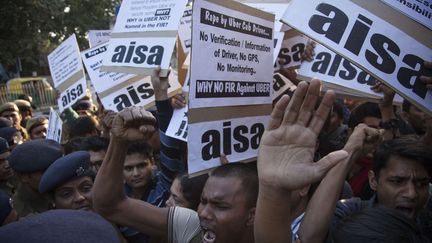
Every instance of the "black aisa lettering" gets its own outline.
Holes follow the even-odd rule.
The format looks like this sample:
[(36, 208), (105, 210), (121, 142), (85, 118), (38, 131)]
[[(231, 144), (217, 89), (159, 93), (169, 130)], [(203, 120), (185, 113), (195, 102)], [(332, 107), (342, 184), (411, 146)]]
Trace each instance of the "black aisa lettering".
[[(325, 15), (313, 15), (309, 21), (309, 27), (314, 31), (320, 34), (323, 34), (329, 39), (338, 44), (343, 36), (349, 20), (346, 14), (337, 8), (329, 4), (321, 3), (316, 8), (316, 10)], [(334, 17), (328, 17), (332, 15)]]
[[(201, 155), (204, 161), (220, 157), (221, 151), (221, 142), (223, 143), (222, 146), (223, 153), (226, 155), (232, 154), (232, 147), (233, 147), (235, 152), (240, 153), (247, 151), (249, 147), (253, 149), (258, 149), (261, 137), (264, 132), (264, 125), (260, 123), (253, 124), (250, 129), (244, 125), (240, 125), (236, 127), (232, 128), (231, 126), (231, 122), (223, 122), (222, 137), (218, 130), (211, 130), (207, 131), (203, 134), (201, 138), (201, 142), (203, 145), (201, 152)], [(250, 139), (248, 138), (248, 134), (252, 135)], [(235, 143), (232, 145), (233, 139)]]
[[(128, 47), (122, 45), (115, 47), (113, 57), (112, 55), (111, 61), (115, 63), (130, 63), (131, 61), (136, 64), (142, 64), (146, 62), (149, 65), (160, 65), (162, 61), (164, 51), (163, 47), (159, 45), (153, 46), (149, 49), (149, 46), (143, 45), (135, 46), (137, 42), (131, 41)], [(147, 56), (147, 52), (150, 54)]]
[(323, 73), (321, 74), (326, 74), (328, 68), (330, 64), (332, 59), (332, 55), (329, 53), (325, 52), (321, 52), (316, 55), (314, 63), (312, 65), (311, 70), (314, 72)]
[(429, 69), (424, 67), (424, 60), (416, 55), (408, 54), (403, 58), (403, 62), (413, 69), (411, 69), (404, 67), (400, 68), (398, 72), (397, 77), (398, 81), (405, 87), (409, 89), (412, 89), (415, 94), (423, 99), (425, 99), (428, 90), (426, 86), (419, 78), (421, 76), (432, 76), (432, 71)]
[(286, 85), (285, 81), (280, 76), (279, 74), (274, 74), (273, 79), (273, 90), (275, 91), (279, 91), (282, 87)]
[(392, 57), (388, 52), (388, 51), (398, 56), (400, 53), (400, 49), (396, 43), (387, 37), (380, 34), (373, 34), (371, 38), (370, 43), (377, 53), (376, 54), (369, 50), (366, 50), (365, 56), (367, 61), (373, 66), (384, 73), (391, 74), (396, 70), (396, 64)]
[(66, 92), (62, 97), (62, 105), (65, 106), (66, 106), (73, 101), (78, 97), (83, 94), (84, 91), (82, 86), (83, 85), (79, 84), (75, 87), (70, 89), (69, 88)]
[(135, 90), (134, 86), (131, 86), (127, 87), (127, 94), (122, 94), (115, 97), (113, 101), (116, 106), (116, 108), (120, 111), (127, 107), (140, 103), (142, 99), (144, 100), (149, 98), (153, 96), (154, 95), (154, 91), (149, 83), (145, 83), (140, 85)]

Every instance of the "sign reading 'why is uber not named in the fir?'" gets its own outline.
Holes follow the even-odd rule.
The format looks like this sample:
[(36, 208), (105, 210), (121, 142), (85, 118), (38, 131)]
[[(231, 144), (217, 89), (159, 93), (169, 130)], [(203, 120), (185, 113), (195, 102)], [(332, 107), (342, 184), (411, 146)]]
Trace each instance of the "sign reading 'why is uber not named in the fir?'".
[(54, 86), (60, 94), (60, 95), (57, 101), (60, 113), (67, 108), (72, 106), (76, 101), (85, 96), (86, 92), (86, 81), (80, 55), (78, 44), (75, 35), (73, 34), (62, 43), (52, 52), (48, 56), (48, 61), (51, 74), (53, 80)]
[[(118, 112), (127, 107), (136, 106), (142, 106), (148, 108), (154, 105), (155, 100), (153, 87), (151, 83), (150, 76), (146, 76), (122, 73), (106, 72), (101, 72), (101, 67), (103, 59), (106, 54), (108, 44), (106, 43), (87, 50), (82, 52), (81, 56), (88, 73), (91, 81), (102, 103), (106, 109), (112, 110)], [(181, 88), (173, 71), (169, 78), (170, 86), (168, 90), (169, 96), (175, 95), (176, 90)]]
[[(359, 66), (379, 80), (385, 83), (405, 98), (411, 101), (428, 114), (432, 114), (432, 93), (420, 79), (420, 75), (432, 76), (432, 71), (424, 66), (424, 61), (432, 60), (432, 45), (431, 30), (414, 21), (378, 0), (370, 0), (366, 1), (360, 0), (341, 0), (336, 2), (327, 0), (312, 0), (308, 1), (292, 0), (285, 13), (282, 21), (302, 32), (306, 35)], [(303, 14), (295, 14), (299, 12)]]
[(109, 43), (107, 53), (103, 62), (102, 71), (107, 72), (118, 72), (147, 75), (151, 75), (152, 70), (158, 66), (162, 68), (161, 75), (165, 76), (167, 74), (177, 35), (180, 19), (183, 15), (187, 0), (123, 0)]

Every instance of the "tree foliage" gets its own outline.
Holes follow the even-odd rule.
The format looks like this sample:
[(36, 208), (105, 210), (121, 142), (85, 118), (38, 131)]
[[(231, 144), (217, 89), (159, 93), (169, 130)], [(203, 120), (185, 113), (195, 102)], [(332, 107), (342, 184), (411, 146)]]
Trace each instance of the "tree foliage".
[(119, 5), (122, 0), (3, 0), (0, 9), (0, 62), (6, 66), (14, 63), (19, 56), (24, 66), (38, 67), (39, 66), (46, 66), (47, 60), (46, 56), (66, 38), (75, 33), (81, 50), (88, 49), (88, 43), (86, 36), (88, 30), (95, 29), (109, 29), (111, 24), (115, 19), (115, 6)]

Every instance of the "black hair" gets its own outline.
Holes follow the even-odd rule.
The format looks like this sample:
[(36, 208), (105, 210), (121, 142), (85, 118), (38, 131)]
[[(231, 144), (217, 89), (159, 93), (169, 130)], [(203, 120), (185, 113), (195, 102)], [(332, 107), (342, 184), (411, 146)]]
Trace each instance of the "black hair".
[(241, 179), (242, 183), (243, 189), (247, 197), (247, 203), (249, 207), (255, 207), (256, 205), (258, 194), (258, 178), (257, 167), (256, 162), (252, 162), (248, 163), (231, 163), (220, 166), (213, 170), (210, 175), (212, 177), (221, 177), (225, 178), (229, 177), (233, 177)]
[(391, 140), (387, 140), (380, 144), (374, 153), (373, 160), (373, 170), (377, 178), (381, 169), (386, 167), (386, 165), (391, 156), (395, 156), (414, 160), (420, 162), (424, 166), (430, 176), (432, 173), (432, 151), (430, 147), (420, 141), (417, 137), (413, 136), (406, 136), (398, 138)]
[(191, 178), (189, 178), (187, 173), (182, 173), (177, 176), (176, 179), (178, 179), (180, 183), (182, 195), (187, 200), (190, 205), (190, 209), (197, 211), (199, 204), (200, 204), (201, 194), (205, 184), (208, 178), (208, 174), (205, 174)]
[(350, 115), (348, 123), (348, 127), (350, 128), (354, 128), (359, 124), (363, 122), (364, 118), (369, 117), (375, 117), (381, 119), (381, 113), (378, 104), (369, 102), (366, 102), (359, 105), (355, 108), (353, 110)]
[(392, 243), (396, 242), (413, 243), (425, 243), (429, 242), (425, 237), (416, 223), (399, 212), (397, 210), (383, 207), (374, 207), (372, 208), (368, 208), (347, 217), (332, 231), (330, 235), (334, 243), (343, 243), (347, 242), (354, 243)]
[(77, 119), (73, 124), (70, 129), (70, 133), (71, 137), (84, 137), (95, 132), (97, 133), (99, 132), (98, 127), (98, 122), (94, 117), (88, 116), (78, 117)]
[(81, 146), (80, 150), (90, 151), (94, 151), (96, 152), (101, 151), (105, 151), (108, 149), (109, 143), (109, 139), (107, 138), (102, 137), (98, 136), (91, 136), (89, 137), (85, 137)]
[(138, 154), (144, 155), (150, 159), (153, 159), (153, 151), (151, 147), (148, 143), (144, 142), (137, 142), (135, 143), (131, 143), (128, 147), (127, 151), (127, 155)]

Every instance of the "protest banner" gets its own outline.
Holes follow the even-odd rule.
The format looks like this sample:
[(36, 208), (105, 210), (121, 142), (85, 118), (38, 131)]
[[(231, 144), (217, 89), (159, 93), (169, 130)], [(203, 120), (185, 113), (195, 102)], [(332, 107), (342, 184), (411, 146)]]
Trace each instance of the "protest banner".
[(273, 21), (269, 19), (260, 18), (260, 15), (252, 16), (242, 12), (246, 7), (252, 11), (260, 11), (253, 8), (242, 5), (244, 7), (237, 9), (229, 8), (210, 1), (198, 1), (194, 3), (191, 67), (196, 67), (191, 69), (190, 108), (206, 107), (260, 104), (271, 103), (270, 93), (274, 42), (272, 33)]
[(178, 33), (180, 41), (183, 51), (185, 54), (189, 53), (191, 45), (191, 35), (192, 15), (192, 6), (187, 6), (181, 19), (180, 18), (180, 23)]
[(282, 45), (284, 38), (284, 32), (274, 32), (274, 45), (273, 58), (273, 62), (276, 66), (275, 62), (276, 63), (278, 56), (282, 47)]
[(195, 0), (193, 8), (191, 63), (188, 121), (188, 162), (189, 174), (195, 175), (200, 174), (213, 167), (220, 165), (219, 159), (221, 151), (225, 153), (230, 162), (249, 161), (255, 158), (257, 154), (257, 145), (271, 110), (271, 90), (273, 67), (273, 51), (274, 41), (272, 31), (274, 24), (274, 15), (259, 10), (234, 1), (224, 0)]
[(54, 86), (60, 95), (57, 101), (60, 112), (73, 105), (76, 101), (85, 96), (86, 92), (86, 80), (82, 64), (78, 44), (74, 33), (52, 52), (48, 56), (49, 66)]
[(363, 1), (359, 0), (342, 0), (337, 2), (337, 7), (334, 1), (322, 0), (314, 0), (308, 1), (292, 0), (285, 13), (282, 21), (296, 29), (357, 65), (413, 103), (428, 114), (432, 114), (432, 93), (420, 79), (420, 75), (432, 76), (432, 71), (424, 66), (424, 61), (432, 60), (432, 46), (431, 31), (424, 26), (414, 21), (378, 0)]
[[(153, 106), (155, 101), (153, 88), (151, 83), (150, 76), (146, 76), (130, 74), (101, 72), (100, 69), (104, 58), (107, 53), (107, 43), (106, 43), (82, 52), (81, 56), (92, 83), (103, 105), (107, 109), (119, 112), (120, 111), (127, 107), (134, 106), (142, 106), (146, 108)], [(168, 91), (170, 98), (177, 90), (181, 89), (181, 85), (178, 83), (175, 71), (172, 71), (169, 77), (170, 87)]]
[[(360, 97), (377, 101), (383, 97), (382, 94), (373, 92), (370, 88), (378, 82), (376, 78), (356, 66), (344, 58), (321, 45), (317, 44), (314, 50), (316, 54), (314, 60), (310, 62), (304, 61), (298, 71), (298, 78), (300, 79), (309, 81), (313, 78), (317, 78), (323, 81), (324, 89), (333, 89), (338, 95), (353, 97)], [(394, 98), (395, 103), (402, 103), (402, 98), (398, 95)]]
[(275, 20), (274, 31), (281, 31), (282, 25), (283, 24), (280, 20), (284, 13), (286, 9), (287, 5), (287, 3), (280, 3), (269, 0), (269, 1), (264, 2), (266, 3), (260, 2), (250, 1), (244, 2), (244, 4), (258, 9), (275, 15)]
[(111, 30), (89, 30), (88, 37), (90, 48), (94, 47), (103, 43), (108, 42), (111, 37)]
[(223, 153), (227, 156), (228, 161), (232, 162), (241, 161), (248, 159), (252, 159), (256, 157), (261, 137), (269, 120), (269, 116), (259, 116), (255, 117), (247, 117), (234, 119), (220, 120), (189, 124), (188, 134), (189, 138), (196, 138), (194, 139), (188, 139), (188, 170), (189, 174), (199, 173), (220, 165), (220, 154)]
[(61, 143), (62, 126), (62, 121), (60, 118), (60, 117), (56, 111), (51, 107), (50, 106), (49, 121), (47, 133), (47, 139), (51, 139), (56, 141), (59, 143)]
[(303, 53), (309, 38), (308, 38), (297, 31), (292, 29), (285, 32), (285, 35), (276, 59), (274, 65), (275, 70), (278, 70), (282, 68), (286, 69), (287, 68), (298, 68), (301, 63), (301, 56)]
[(381, 0), (385, 3), (411, 18), (416, 21), (422, 24), (432, 30), (432, 1), (428, 0)]
[(111, 37), (101, 70), (105, 72), (116, 72), (146, 75), (151, 75), (153, 69), (159, 66), (162, 68), (161, 75), (165, 77), (168, 72), (171, 58), (176, 40), (179, 23), (185, 9), (187, 0), (158, 0), (146, 1), (124, 0), (121, 5)]

